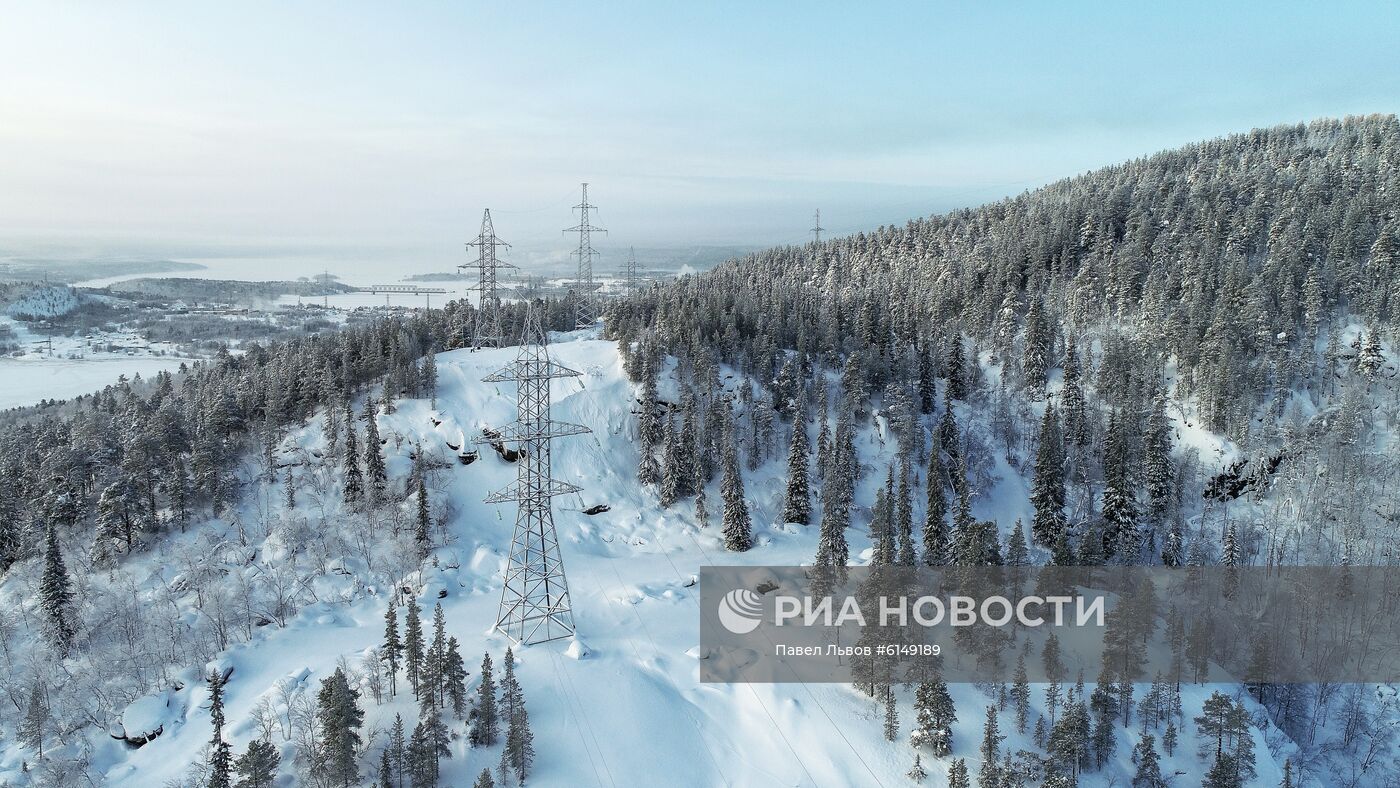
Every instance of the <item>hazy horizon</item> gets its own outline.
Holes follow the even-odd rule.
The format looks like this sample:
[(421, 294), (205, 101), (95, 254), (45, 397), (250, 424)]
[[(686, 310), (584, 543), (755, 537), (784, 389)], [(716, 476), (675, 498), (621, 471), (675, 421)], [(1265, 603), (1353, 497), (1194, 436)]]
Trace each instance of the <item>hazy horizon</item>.
[(433, 4), (406, 10), (359, 3), (218, 6), (150, 3), (7, 5), (0, 41), (0, 146), (7, 159), (0, 191), (0, 256), (73, 258), (326, 257), (423, 273), (457, 265), (485, 207), (492, 209), (498, 231), (530, 265), (565, 260), (580, 181), (589, 181), (611, 268), (624, 248), (756, 247), (805, 241), (817, 207), (829, 234), (847, 234), (992, 200), (1078, 173), (1207, 138), (1319, 117), (1394, 111), (1400, 106), (1400, 59), (1388, 38), (1400, 14), (1393, 4), (1321, 9), (1304, 4), (1184, 5), (1149, 9), (1077, 4), (999, 10), (909, 3), (863, 8), (818, 3), (793, 11), (772, 7), (608, 5), (547, 4), (528, 16), (498, 5)]

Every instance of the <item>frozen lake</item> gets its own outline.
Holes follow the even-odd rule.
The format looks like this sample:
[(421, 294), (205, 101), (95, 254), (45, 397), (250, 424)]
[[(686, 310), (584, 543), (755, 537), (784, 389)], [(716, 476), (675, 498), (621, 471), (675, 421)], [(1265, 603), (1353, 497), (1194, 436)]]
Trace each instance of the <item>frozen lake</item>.
[(44, 399), (67, 399), (97, 391), (110, 384), (114, 384), (121, 375), (131, 378), (138, 374), (147, 379), (162, 370), (176, 370), (180, 364), (192, 360), (169, 356), (141, 356), (137, 357), (90, 358), (78, 359), (46, 358), (0, 359), (0, 409), (37, 404)]

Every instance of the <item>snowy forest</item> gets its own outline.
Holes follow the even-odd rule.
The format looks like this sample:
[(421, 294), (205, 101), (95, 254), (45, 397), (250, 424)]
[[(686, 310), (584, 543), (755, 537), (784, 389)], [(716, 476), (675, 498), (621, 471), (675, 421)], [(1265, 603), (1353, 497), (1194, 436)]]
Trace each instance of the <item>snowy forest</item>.
[[(201, 786), (688, 785), (1211, 786), (1400, 785), (1400, 698), (1390, 685), (1200, 685), (1189, 667), (1200, 644), (1167, 614), (1140, 639), (1164, 639), (1183, 666), (1175, 675), (1141, 675), (1106, 664), (1099, 675), (987, 685), (861, 680), (850, 686), (700, 689), (696, 684), (694, 573), (701, 563), (803, 564), (837, 576), (854, 565), (1394, 565), (1400, 558), (1400, 121), (1390, 115), (1314, 121), (1214, 139), (1074, 177), (1002, 201), (845, 237), (763, 251), (607, 302), (601, 330), (574, 331), (572, 299), (536, 301), (556, 353), (585, 377), (555, 401), (598, 438), (555, 459), (589, 496), (558, 516), (581, 628), (567, 655), (547, 644), (514, 652), (488, 631), (509, 524), (479, 500), (512, 472), (509, 447), (470, 444), (510, 408), (481, 378), (511, 352), (468, 349), (475, 309), (465, 301), (314, 336), (247, 347), (149, 380), (122, 380), (89, 397), (0, 413), (0, 784)], [(1016, 657), (1057, 674), (1055, 642)], [(522, 335), (526, 304), (505, 305), (508, 343)]]

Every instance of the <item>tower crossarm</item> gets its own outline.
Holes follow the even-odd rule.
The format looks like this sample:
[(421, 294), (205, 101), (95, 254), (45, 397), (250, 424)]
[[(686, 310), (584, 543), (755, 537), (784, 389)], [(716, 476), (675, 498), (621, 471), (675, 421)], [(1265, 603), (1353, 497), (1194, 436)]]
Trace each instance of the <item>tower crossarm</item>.
[(528, 482), (516, 480), (505, 487), (490, 494), (484, 499), (484, 503), (526, 502), (576, 493), (584, 489), (576, 485), (551, 478)]
[(474, 444), (483, 444), (520, 443), (537, 440), (578, 435), (592, 432), (588, 427), (568, 422), (550, 420), (536, 423), (517, 421), (492, 431), (491, 433), (474, 439)]

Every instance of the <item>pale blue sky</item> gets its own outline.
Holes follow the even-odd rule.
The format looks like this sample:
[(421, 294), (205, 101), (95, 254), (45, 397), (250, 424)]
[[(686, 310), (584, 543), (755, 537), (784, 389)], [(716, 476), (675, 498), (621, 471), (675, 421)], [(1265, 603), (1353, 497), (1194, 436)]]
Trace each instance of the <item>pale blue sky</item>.
[(818, 205), (829, 228), (843, 233), (979, 202), (1082, 171), (1201, 138), (1326, 115), (1395, 111), (1400, 104), (1400, 3), (1245, 3), (909, 3), (599, 2), (582, 3), (124, 2), (0, 2), (0, 233), (9, 238), (120, 240), (125, 244), (291, 245), (337, 243), (454, 261), (485, 206), (494, 208), (500, 233), (527, 246), (554, 246), (580, 180), (589, 180), (614, 244), (765, 243), (801, 240)]

